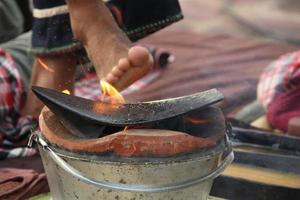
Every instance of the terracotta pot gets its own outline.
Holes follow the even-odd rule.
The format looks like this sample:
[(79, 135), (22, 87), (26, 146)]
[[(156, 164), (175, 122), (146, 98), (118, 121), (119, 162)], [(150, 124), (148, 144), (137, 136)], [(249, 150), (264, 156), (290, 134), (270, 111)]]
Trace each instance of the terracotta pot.
[[(231, 145), (228, 141), (225, 132), (225, 121), (220, 110), (216, 108), (210, 108), (211, 112), (220, 113), (213, 118), (220, 125), (210, 130), (217, 133), (205, 138), (192, 136), (185, 133), (165, 130), (142, 130), (138, 129), (125, 131), (97, 139), (84, 140), (73, 136), (64, 128), (56, 117), (48, 109), (44, 109), (40, 117), (40, 123), (41, 133), (34, 136), (39, 145), (40, 151), (50, 187), (51, 194), (53, 200), (94, 199), (144, 199), (148, 200), (165, 199), (207, 199), (214, 179), (233, 161), (233, 155)], [(223, 129), (223, 133), (216, 131)]]

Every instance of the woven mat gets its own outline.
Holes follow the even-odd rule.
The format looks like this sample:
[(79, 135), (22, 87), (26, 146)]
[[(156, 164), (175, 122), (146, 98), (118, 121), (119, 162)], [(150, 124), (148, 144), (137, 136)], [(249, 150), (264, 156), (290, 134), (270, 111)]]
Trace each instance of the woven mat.
[(160, 99), (185, 95), (214, 88), (218, 89), (225, 94), (225, 100), (222, 106), (226, 114), (232, 114), (239, 110), (245, 105), (256, 99), (256, 89), (258, 79), (263, 69), (273, 60), (286, 53), (298, 49), (294, 46), (265, 42), (254, 39), (231, 37), (226, 35), (198, 34), (190, 32), (175, 32), (163, 31), (148, 38), (142, 42), (161, 47), (168, 50), (174, 54), (177, 60), (166, 69), (158, 80), (144, 88), (142, 91), (126, 96), (127, 99), (132, 100), (144, 101)]

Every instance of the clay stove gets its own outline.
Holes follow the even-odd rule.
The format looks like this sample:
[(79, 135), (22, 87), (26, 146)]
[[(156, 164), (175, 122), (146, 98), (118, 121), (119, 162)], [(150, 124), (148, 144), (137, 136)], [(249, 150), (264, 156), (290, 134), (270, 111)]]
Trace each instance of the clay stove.
[(49, 108), (44, 108), (40, 116), (40, 124), (41, 132), (33, 134), (32, 139), (38, 143), (50, 187), (53, 200), (70, 199), (172, 199), (207, 199), (213, 181), (233, 160), (232, 150), (226, 135), (228, 128), (221, 110), (212, 105), (223, 99), (218, 91), (214, 90), (189, 96), (161, 101), (120, 105), (105, 105), (101, 102), (94, 102), (42, 88), (34, 88), (35, 93)]

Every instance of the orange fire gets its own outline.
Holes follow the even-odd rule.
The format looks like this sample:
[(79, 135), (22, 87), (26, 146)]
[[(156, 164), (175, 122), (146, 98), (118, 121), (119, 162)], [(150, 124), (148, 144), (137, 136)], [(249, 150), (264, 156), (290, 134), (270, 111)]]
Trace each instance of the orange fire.
[(68, 90), (63, 90), (62, 93), (69, 95), (72, 93)]
[[(94, 110), (97, 112), (105, 111), (108, 112), (115, 112), (115, 111), (120, 104), (125, 104), (125, 100), (123, 96), (119, 93), (117, 89), (107, 82), (103, 80), (101, 80), (100, 83), (102, 94), (103, 101), (107, 101), (111, 104), (96, 103), (94, 106)], [(128, 130), (130, 128), (128, 127), (124, 127), (124, 131)]]
[(102, 94), (103, 97), (106, 98), (108, 97), (111, 104), (124, 104), (125, 102), (125, 100), (123, 96), (119, 93), (117, 89), (112, 86), (112, 85), (107, 82), (103, 80), (100, 81), (100, 82)]
[(209, 123), (210, 121), (206, 119), (202, 119), (190, 116), (188, 116), (184, 118), (187, 122), (191, 123), (196, 125), (205, 124)]
[(52, 69), (45, 63), (39, 58), (37, 60), (38, 62), (43, 68), (52, 73), (54, 73), (54, 70)]

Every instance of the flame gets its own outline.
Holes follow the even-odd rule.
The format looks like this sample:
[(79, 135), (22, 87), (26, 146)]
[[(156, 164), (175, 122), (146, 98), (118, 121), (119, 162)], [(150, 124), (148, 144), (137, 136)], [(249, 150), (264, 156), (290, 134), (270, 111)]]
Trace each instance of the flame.
[(102, 94), (103, 97), (109, 97), (111, 105), (112, 104), (124, 104), (125, 102), (125, 101), (124, 97), (118, 92), (119, 91), (107, 82), (103, 80), (100, 81), (100, 82)]
[(111, 85), (105, 81), (101, 80), (100, 83), (102, 93), (101, 100), (102, 101), (94, 103), (93, 108), (94, 111), (100, 113), (104, 113), (104, 112), (108, 113), (112, 113), (116, 111), (120, 104), (124, 104), (125, 102), (125, 100), (122, 95), (118, 92), (116, 88), (115, 88)]
[(67, 90), (63, 90), (62, 93), (69, 95), (72, 93), (70, 91), (66, 89)]
[(43, 62), (39, 57), (37, 60), (38, 62), (43, 68), (52, 73), (54, 73), (54, 70), (49, 67), (48, 66), (47, 64)]
[(188, 116), (184, 118), (186, 121), (196, 125), (205, 124), (209, 123), (210, 121), (206, 119), (202, 119), (190, 116)]
[[(119, 93), (117, 89), (112, 86), (112, 85), (107, 82), (103, 80), (100, 81), (100, 82), (102, 94), (103, 97), (109, 97), (110, 101), (111, 104), (124, 104), (125, 102), (125, 100), (123, 96)], [(127, 126), (125, 127), (124, 127), (123, 131), (126, 131), (130, 128)], [(110, 106), (109, 106), (111, 110), (113, 108)]]

